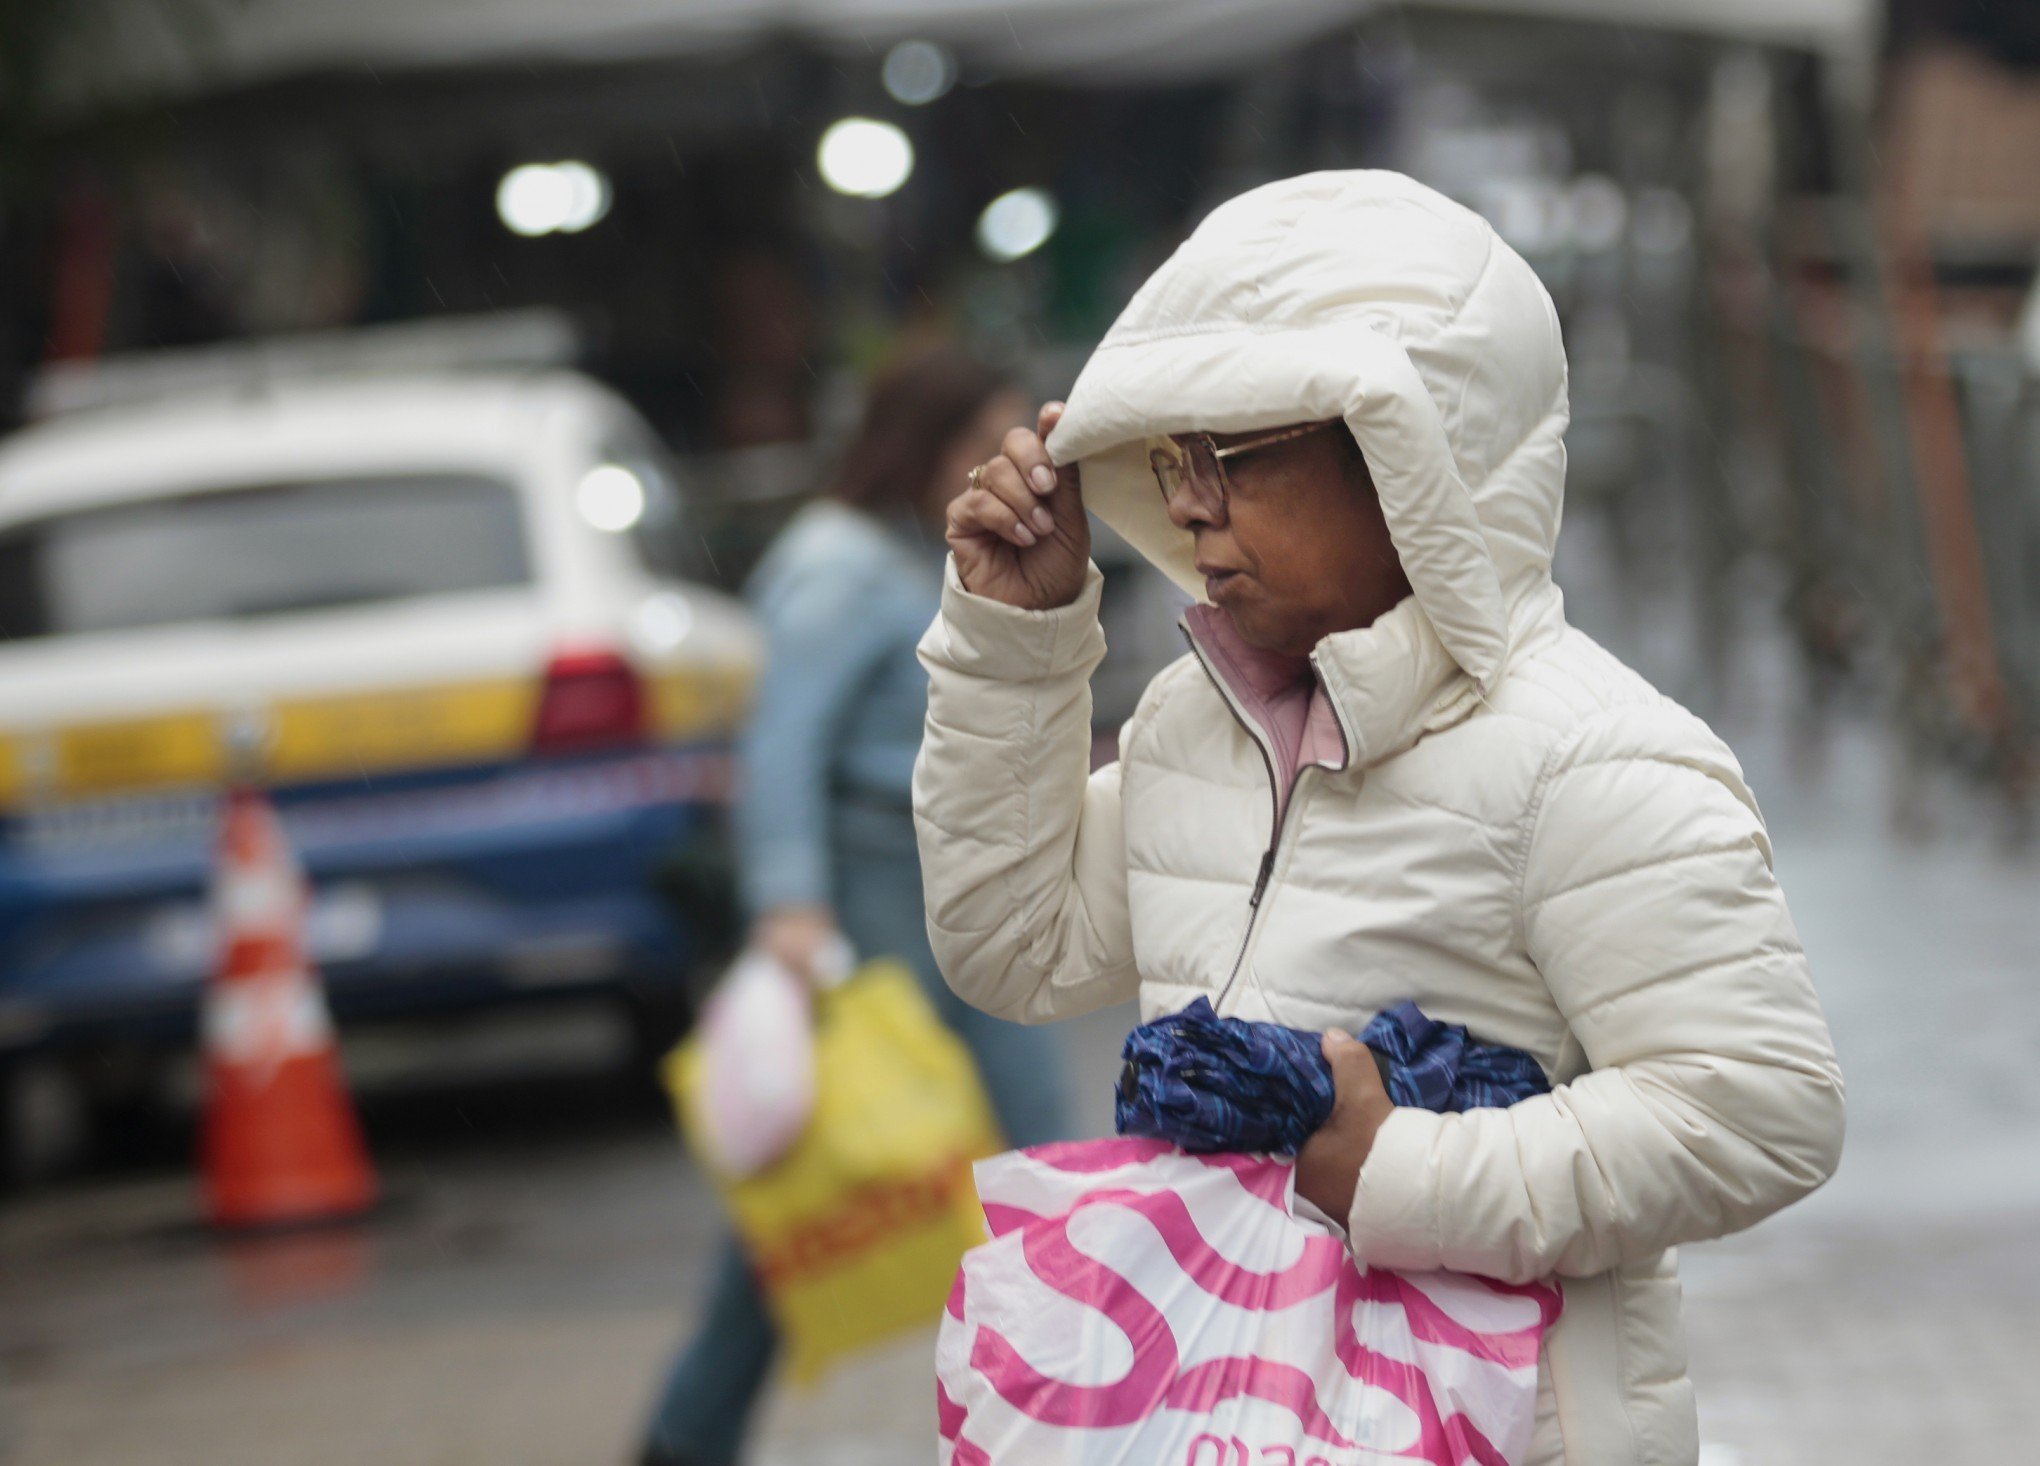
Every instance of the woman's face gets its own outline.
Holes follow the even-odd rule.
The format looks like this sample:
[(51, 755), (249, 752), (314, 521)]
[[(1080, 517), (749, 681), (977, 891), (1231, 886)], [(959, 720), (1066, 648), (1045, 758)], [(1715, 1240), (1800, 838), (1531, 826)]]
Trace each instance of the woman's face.
[(943, 522), (951, 501), (967, 489), (970, 469), (1001, 454), (1005, 435), (1016, 426), (1032, 426), (1027, 399), (1017, 390), (1001, 390), (988, 399), (969, 423), (953, 437), (937, 465), (935, 476), (924, 497), (924, 513), (934, 522)]
[[(1207, 594), (1250, 646), (1293, 655), (1306, 655), (1328, 634), (1368, 626), (1411, 593), (1364, 459), (1342, 425), (1226, 460), (1230, 492), (1223, 514), (1206, 515), (1185, 492), (1171, 497), (1170, 519), (1195, 536), (1197, 569), (1206, 577)], [(1212, 434), (1220, 447), (1264, 434)]]

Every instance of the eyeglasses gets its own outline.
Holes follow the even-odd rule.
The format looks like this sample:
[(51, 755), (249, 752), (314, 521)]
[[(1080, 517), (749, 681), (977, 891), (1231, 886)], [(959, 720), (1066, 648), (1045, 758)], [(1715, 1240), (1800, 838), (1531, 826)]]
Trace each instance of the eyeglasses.
[(1278, 430), (1221, 447), (1208, 432), (1175, 434), (1150, 449), (1149, 462), (1165, 502), (1172, 506), (1178, 493), (1187, 491), (1192, 506), (1206, 519), (1222, 522), (1228, 511), (1232, 487), (1225, 465), (1227, 459), (1272, 447), (1339, 424), (1336, 418)]

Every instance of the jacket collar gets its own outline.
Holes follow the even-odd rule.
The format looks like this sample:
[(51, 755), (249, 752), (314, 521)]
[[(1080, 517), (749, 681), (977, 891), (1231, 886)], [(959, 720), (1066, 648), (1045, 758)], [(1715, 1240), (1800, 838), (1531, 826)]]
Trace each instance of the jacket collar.
[(1480, 690), (1447, 649), (1415, 597), (1406, 599), (1368, 627), (1332, 635), (1320, 642), (1311, 658), (1345, 729), (1353, 767), (1368, 768), (1398, 754), (1425, 735), (1465, 719), (1480, 702)]
[[(1367, 628), (1334, 634), (1321, 641), (1306, 661), (1255, 650), (1239, 640), (1222, 612), (1207, 605), (1194, 606), (1181, 622), (1202, 664), (1232, 708), (1264, 748), (1274, 749), (1280, 739), (1259, 714), (1271, 685), (1313, 673), (1323, 685), (1345, 735), (1348, 768), (1368, 768), (1402, 751), (1422, 736), (1468, 717), (1480, 700), (1477, 687), (1449, 653), (1414, 598), (1408, 598)], [(1271, 768), (1284, 762), (1271, 753)]]

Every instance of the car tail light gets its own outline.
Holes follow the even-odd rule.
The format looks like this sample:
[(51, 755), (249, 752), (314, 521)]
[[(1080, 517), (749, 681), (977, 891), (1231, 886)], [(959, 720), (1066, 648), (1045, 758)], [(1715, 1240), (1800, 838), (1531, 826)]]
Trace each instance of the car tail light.
[(647, 735), (647, 709), (643, 684), (630, 664), (619, 654), (605, 650), (566, 651), (555, 656), (547, 668), (532, 739), (534, 754), (579, 753), (640, 743)]

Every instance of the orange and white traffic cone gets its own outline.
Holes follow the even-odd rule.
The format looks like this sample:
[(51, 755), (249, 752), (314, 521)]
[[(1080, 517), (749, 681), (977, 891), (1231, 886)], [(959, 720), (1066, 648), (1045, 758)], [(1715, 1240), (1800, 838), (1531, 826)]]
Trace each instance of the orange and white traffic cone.
[(213, 899), (220, 937), (221, 964), (205, 996), (203, 1023), (207, 1097), (202, 1139), (202, 1165), (209, 1218), (222, 1227), (262, 1226), (341, 1218), (364, 1213), (377, 1202), (378, 1187), (340, 1066), (332, 1023), (303, 941), (310, 893), (267, 796), (252, 788), (231, 791), (225, 805)]

